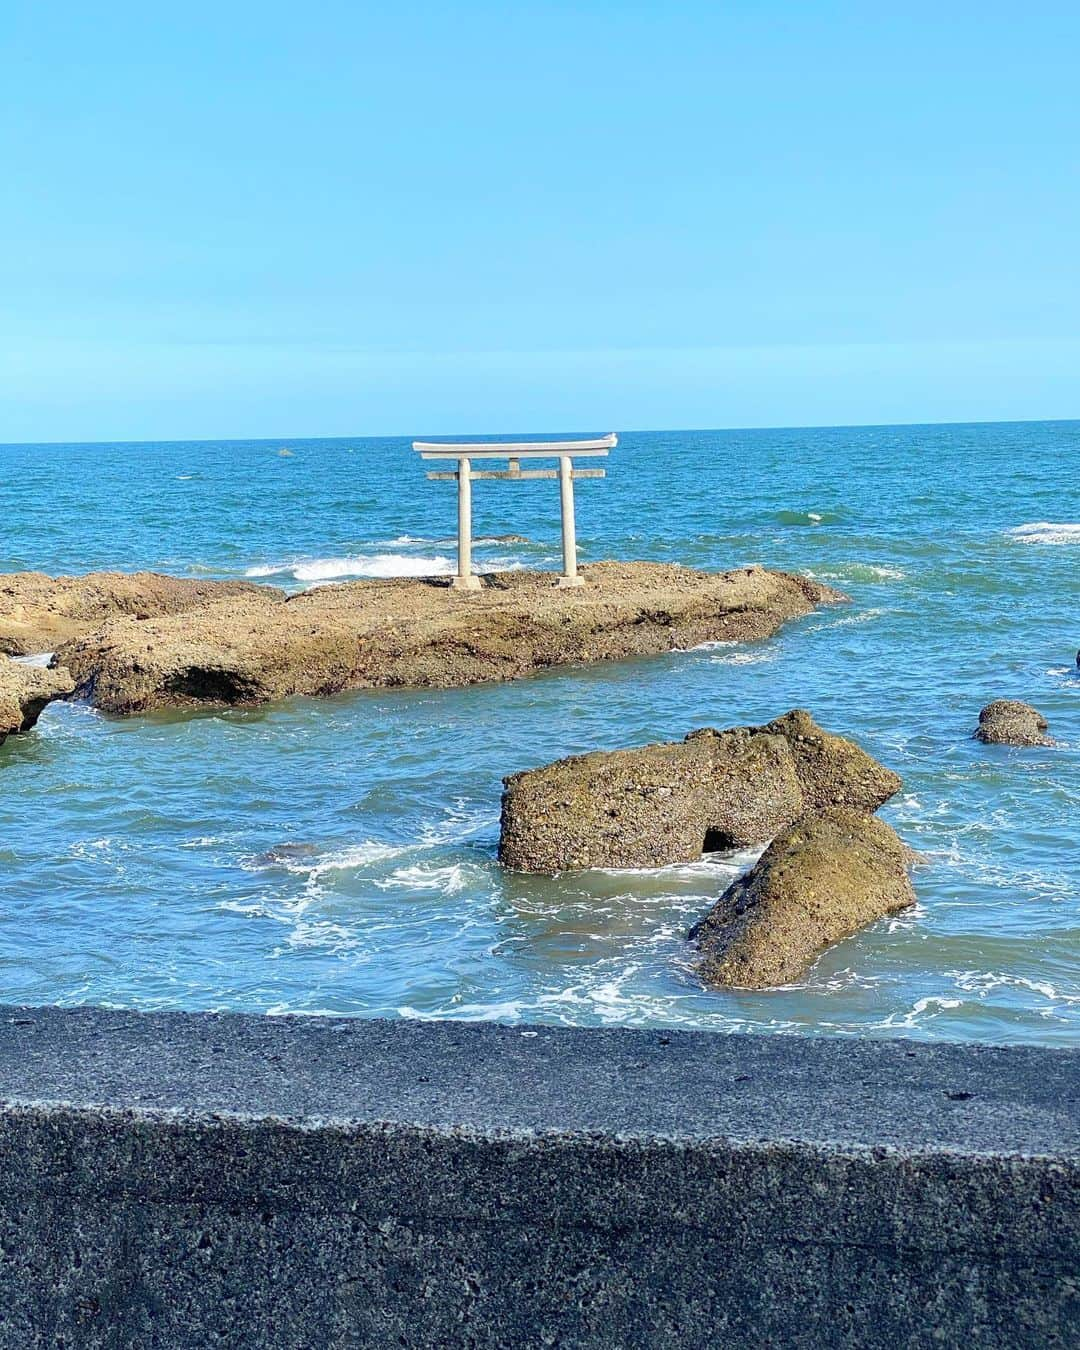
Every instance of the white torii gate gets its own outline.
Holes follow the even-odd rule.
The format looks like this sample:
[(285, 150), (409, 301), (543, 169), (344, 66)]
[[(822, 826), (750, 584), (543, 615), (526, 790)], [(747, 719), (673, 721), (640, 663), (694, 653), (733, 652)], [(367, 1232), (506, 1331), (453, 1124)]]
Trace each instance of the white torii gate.
[[(479, 479), (525, 480), (559, 478), (561, 493), (562, 538), (564, 569), (557, 586), (572, 587), (583, 585), (583, 580), (577, 572), (573, 481), (580, 478), (601, 478), (605, 476), (604, 468), (574, 469), (572, 462), (574, 456), (594, 457), (607, 455), (617, 444), (617, 436), (613, 433), (597, 439), (572, 441), (501, 443), (463, 443), (453, 444), (414, 442), (412, 447), (426, 460), (457, 460), (457, 470), (428, 472), (427, 477), (433, 480), (456, 480), (458, 484), (458, 571), (452, 582), (452, 587), (470, 590), (480, 589), (480, 579), (471, 573), (472, 526), (471, 521), (471, 481)], [(521, 459), (558, 458), (559, 469), (521, 469)], [(508, 466), (506, 470), (472, 469), (471, 460), (507, 459)]]

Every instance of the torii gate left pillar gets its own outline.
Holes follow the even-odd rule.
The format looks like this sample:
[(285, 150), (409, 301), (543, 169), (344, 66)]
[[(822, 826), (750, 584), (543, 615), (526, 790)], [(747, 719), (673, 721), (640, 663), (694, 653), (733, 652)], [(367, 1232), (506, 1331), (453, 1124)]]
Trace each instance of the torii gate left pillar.
[(458, 487), (458, 571), (451, 584), (454, 589), (481, 590), (481, 579), (473, 574), (471, 563), (472, 535), (471, 515), (472, 481), (471, 461), (469, 457), (461, 457), (458, 461), (457, 479)]

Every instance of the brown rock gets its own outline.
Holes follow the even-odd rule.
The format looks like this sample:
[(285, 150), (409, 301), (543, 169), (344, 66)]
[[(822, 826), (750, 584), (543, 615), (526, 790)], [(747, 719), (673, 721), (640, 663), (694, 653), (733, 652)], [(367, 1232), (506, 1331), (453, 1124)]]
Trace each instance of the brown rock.
[[(785, 742), (794, 760), (795, 772), (802, 794), (802, 811), (820, 809), (832, 805), (849, 805), (868, 812), (876, 810), (900, 790), (903, 782), (895, 773), (883, 766), (852, 740), (828, 732), (816, 724), (808, 711), (796, 709), (761, 727), (735, 729), (756, 737), (769, 736), (779, 737)], [(736, 733), (705, 730), (690, 734), (696, 736), (714, 735), (722, 739)], [(762, 835), (751, 838), (737, 838), (734, 842), (760, 842)]]
[(1016, 700), (995, 700), (982, 709), (979, 719), (979, 725), (974, 734), (975, 739), (985, 743), (1018, 746), (1051, 746), (1055, 744), (1054, 740), (1046, 734), (1048, 724), (1045, 718), (1032, 706)]
[(0, 745), (11, 734), (24, 732), (32, 728), (48, 703), (73, 692), (74, 683), (68, 671), (61, 669), (44, 669), (19, 663), (0, 655)]
[(108, 712), (133, 712), (156, 706), (211, 702), (252, 704), (299, 694), (320, 694), (371, 687), (448, 687), (515, 678), (555, 665), (656, 653), (715, 639), (752, 640), (772, 634), (784, 621), (846, 597), (804, 578), (752, 568), (717, 575), (659, 563), (596, 563), (583, 569), (584, 587), (559, 590), (550, 573), (515, 571), (488, 575), (479, 592), (454, 591), (443, 580), (371, 580), (315, 588), (280, 603), (262, 590), (145, 622), (119, 618), (92, 635), (64, 645), (59, 654), (83, 691)]
[(916, 868), (930, 865), (933, 860), (929, 855), (916, 849), (902, 840), (902, 846), (905, 865), (909, 871)]
[(100, 572), (79, 576), (52, 577), (36, 572), (0, 574), (0, 651), (16, 656), (56, 650), (60, 644), (94, 631), (109, 620), (123, 615), (141, 619), (184, 612), (219, 597), (261, 593), (283, 601), (285, 594), (246, 582), (220, 582), (187, 580), (150, 572), (133, 573)]
[(692, 732), (683, 742), (577, 756), (507, 777), (503, 797), (499, 858), (506, 866), (523, 871), (549, 873), (592, 867), (653, 867), (699, 859), (702, 853), (766, 842), (804, 813), (840, 802), (870, 813), (900, 789), (901, 780), (853, 742), (821, 730), (806, 711), (797, 710), (765, 726)]
[(915, 903), (901, 842), (889, 826), (876, 817), (845, 807), (833, 807), (802, 817), (775, 839), (752, 870), (730, 886), (710, 913), (688, 934), (704, 955), (697, 971), (707, 984), (757, 989), (786, 984), (797, 978), (824, 948), (882, 917), (899, 912)]

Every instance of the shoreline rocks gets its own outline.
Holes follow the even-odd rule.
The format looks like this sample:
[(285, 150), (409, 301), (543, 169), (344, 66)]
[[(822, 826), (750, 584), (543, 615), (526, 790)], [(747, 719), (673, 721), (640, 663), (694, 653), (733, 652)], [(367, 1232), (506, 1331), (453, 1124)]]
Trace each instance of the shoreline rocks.
[(902, 780), (851, 741), (823, 730), (806, 711), (795, 710), (765, 725), (693, 731), (684, 741), (575, 756), (506, 777), (502, 803), (499, 859), (513, 870), (547, 874), (598, 867), (655, 867), (698, 860), (703, 853), (765, 843), (806, 813), (840, 805), (870, 814), (900, 789)]
[(60, 647), (55, 660), (71, 669), (79, 691), (105, 712), (130, 713), (161, 706), (261, 704), (297, 694), (320, 695), (365, 688), (437, 688), (519, 678), (552, 666), (656, 654), (715, 640), (749, 641), (768, 637), (786, 621), (847, 597), (807, 578), (756, 567), (714, 574), (668, 564), (605, 562), (582, 568), (583, 587), (560, 590), (549, 572), (512, 571), (488, 574), (478, 592), (454, 591), (444, 579), (367, 580), (320, 587), (290, 596), (263, 586), (148, 620), (118, 617)]
[(1053, 746), (1056, 742), (1047, 734), (1048, 724), (1045, 718), (1031, 705), (1015, 700), (1001, 699), (992, 702), (982, 709), (974, 738), (986, 744), (997, 744), (1022, 747)]
[(28, 731), (33, 727), (48, 703), (71, 694), (76, 685), (66, 669), (48, 669), (20, 664), (5, 656), (0, 656), (0, 746), (11, 735)]
[(152, 572), (97, 572), (79, 576), (51, 576), (37, 572), (0, 574), (0, 653), (16, 656), (52, 651), (63, 643), (91, 633), (111, 619), (121, 616), (141, 619), (185, 612), (221, 597), (260, 593), (283, 601), (284, 594), (245, 581), (220, 582), (183, 579)]
[(705, 984), (759, 990), (786, 984), (797, 978), (826, 947), (882, 917), (900, 912), (916, 903), (901, 842), (889, 826), (875, 816), (847, 807), (834, 806), (801, 818), (776, 837), (754, 867), (729, 887), (714, 907), (689, 933), (703, 955), (697, 971)]

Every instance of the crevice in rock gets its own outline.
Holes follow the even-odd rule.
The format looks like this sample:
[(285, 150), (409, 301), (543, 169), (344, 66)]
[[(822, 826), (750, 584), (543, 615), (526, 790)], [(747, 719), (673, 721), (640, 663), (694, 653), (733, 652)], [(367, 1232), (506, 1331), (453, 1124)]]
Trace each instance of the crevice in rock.
[(252, 682), (241, 677), (235, 672), (212, 667), (190, 666), (171, 674), (165, 685), (165, 692), (175, 697), (215, 703), (234, 704), (250, 702), (257, 698), (257, 692)]
[(731, 852), (738, 847), (738, 843), (731, 834), (715, 827), (708, 827), (705, 832), (702, 847), (702, 854)]

